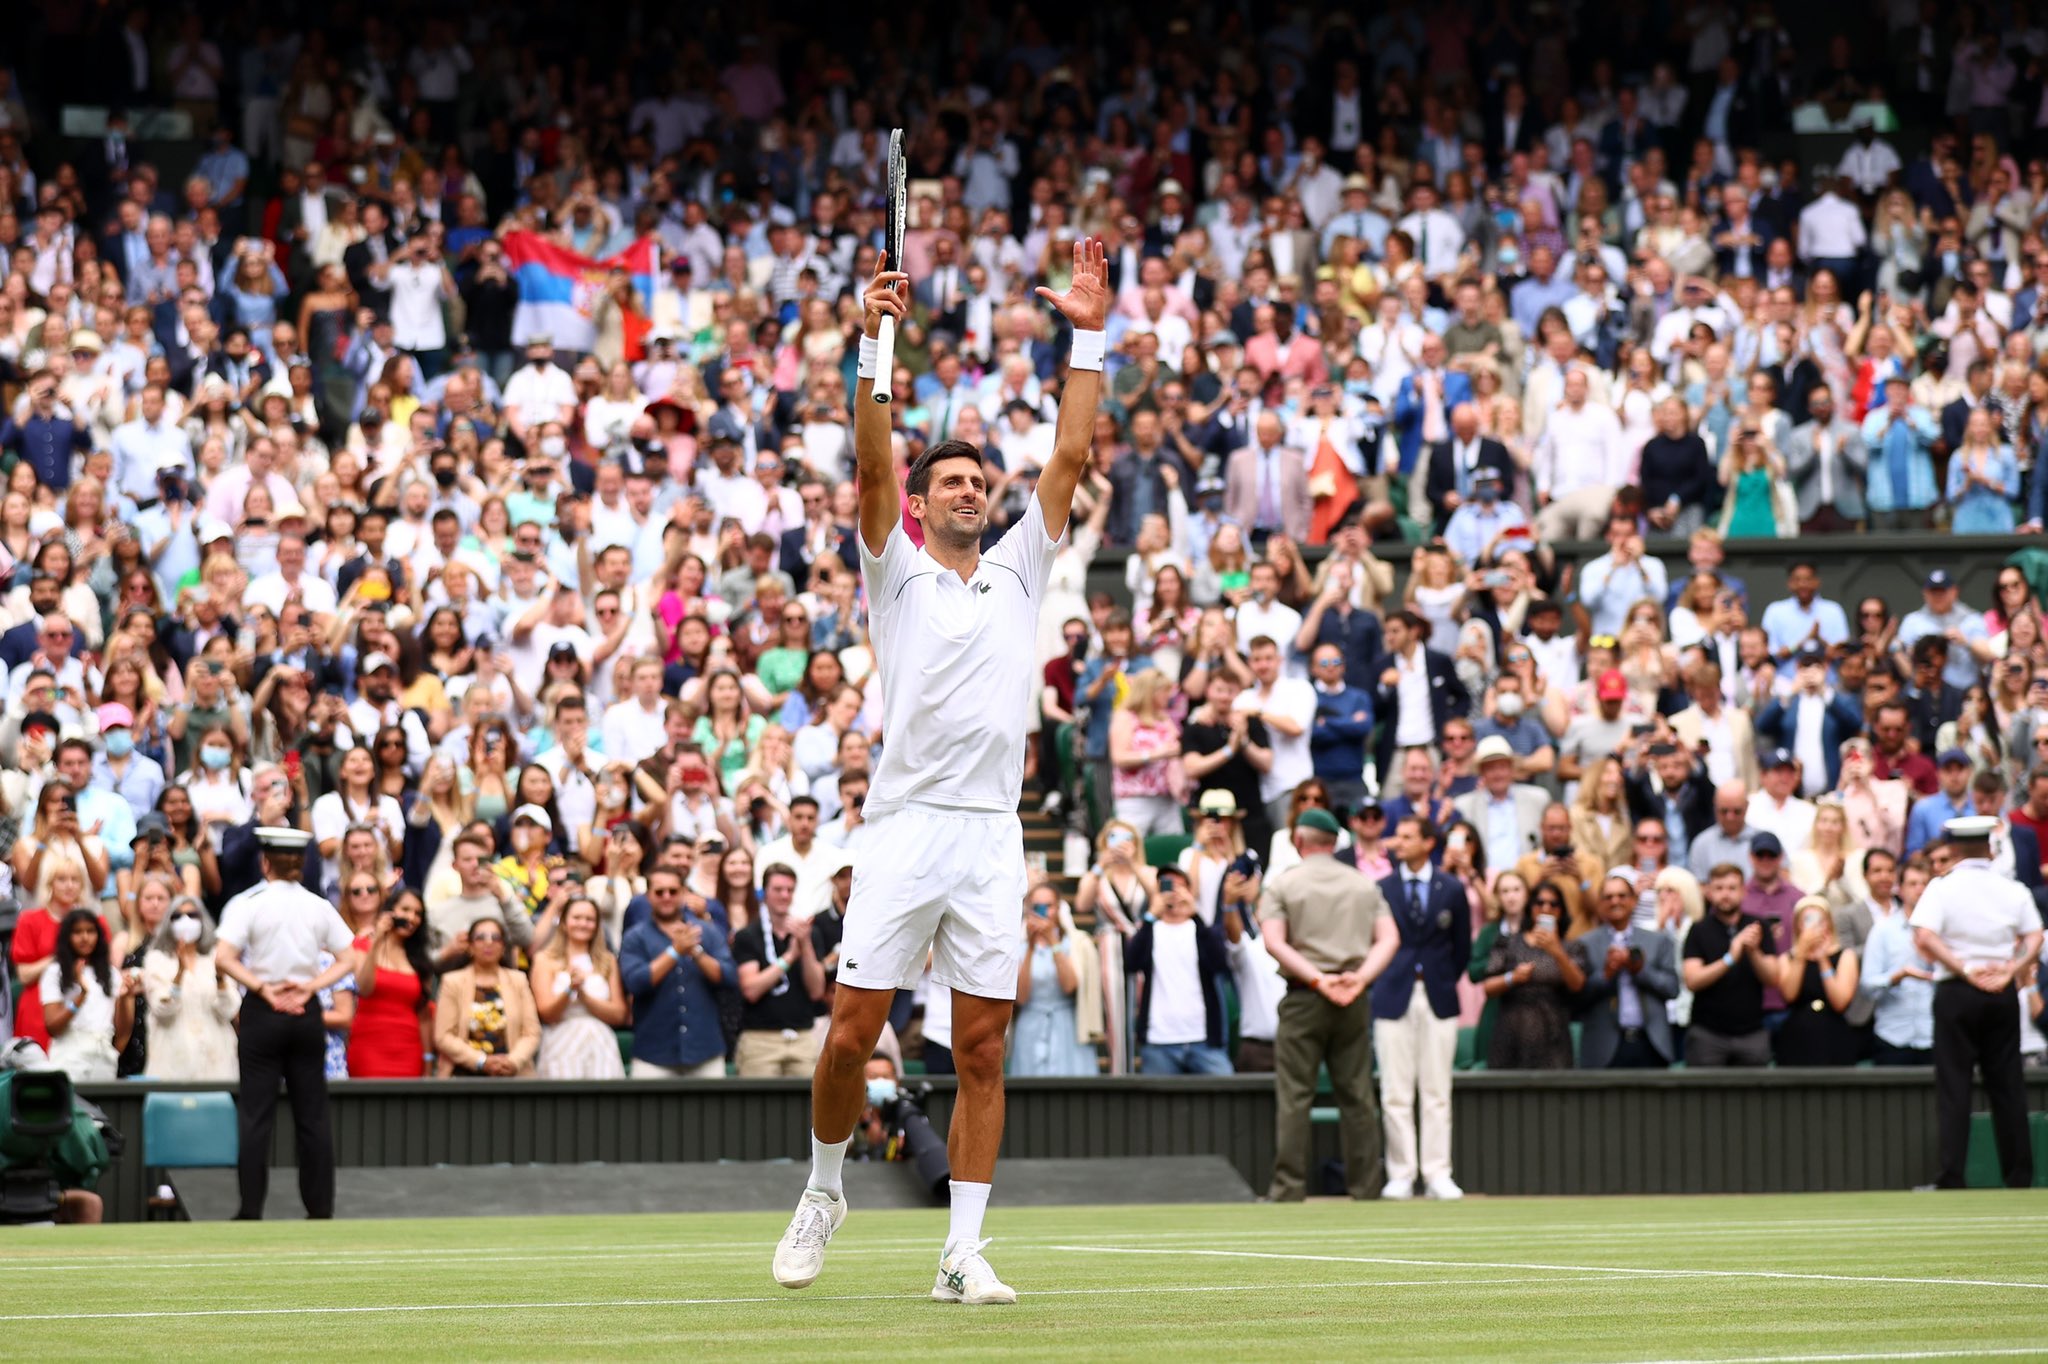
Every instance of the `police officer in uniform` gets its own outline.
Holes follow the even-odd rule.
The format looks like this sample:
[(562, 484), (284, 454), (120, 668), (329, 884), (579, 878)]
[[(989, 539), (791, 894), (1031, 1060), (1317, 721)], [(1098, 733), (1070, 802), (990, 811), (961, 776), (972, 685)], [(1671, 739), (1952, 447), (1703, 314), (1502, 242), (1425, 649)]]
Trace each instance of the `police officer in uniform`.
[(1260, 928), (1266, 948), (1289, 981), (1280, 1005), (1274, 1046), (1276, 1081), (1276, 1163), (1269, 1195), (1274, 1202), (1301, 1201), (1307, 1192), (1311, 1110), (1319, 1068), (1327, 1062), (1340, 1115), (1340, 1133), (1348, 1190), (1355, 1199), (1373, 1197), (1381, 1188), (1381, 1125), (1372, 1087), (1371, 1016), (1365, 990), (1399, 950), (1399, 937), (1379, 888), (1356, 870), (1334, 859), (1340, 825), (1330, 813), (1311, 807), (1298, 819), (1293, 838), (1303, 861), (1268, 880), (1260, 898)]
[(1974, 1071), (1981, 1069), (2006, 1186), (2029, 1188), (2033, 1176), (2020, 1048), (2019, 988), (2031, 982), (2042, 945), (2043, 923), (2029, 889), (1993, 869), (1990, 843), (1999, 826), (1998, 818), (1975, 815), (1948, 820), (1943, 829), (1957, 860), (1950, 871), (1926, 888), (1910, 919), (1919, 953), (1935, 964), (1934, 1037), (1940, 1170), (1937, 1187), (1964, 1188)]
[[(256, 832), (265, 880), (227, 902), (218, 928), (217, 968), (247, 990), (240, 1013), (239, 1220), (261, 1220), (267, 1195), (269, 1150), (280, 1081), (286, 1085), (295, 1123), (301, 1195), (309, 1218), (333, 1216), (335, 1168), (324, 1066), (325, 1033), (315, 995), (359, 966), (349, 931), (332, 905), (300, 884), (311, 833), (286, 827), (261, 827)], [(324, 972), (317, 963), (323, 948), (336, 958)]]

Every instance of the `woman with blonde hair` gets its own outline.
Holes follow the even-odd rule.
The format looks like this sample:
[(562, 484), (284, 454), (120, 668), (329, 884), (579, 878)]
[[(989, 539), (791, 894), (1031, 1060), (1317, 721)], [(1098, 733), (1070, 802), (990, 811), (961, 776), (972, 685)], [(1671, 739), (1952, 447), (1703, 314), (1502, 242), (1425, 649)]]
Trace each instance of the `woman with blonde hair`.
[(1183, 825), (1177, 788), (1186, 784), (1180, 765), (1180, 727), (1164, 709), (1174, 685), (1162, 671), (1150, 670), (1130, 675), (1124, 700), (1111, 719), (1109, 745), (1112, 766), (1112, 791), (1117, 819), (1135, 828), (1141, 835), (1182, 833)]
[(598, 908), (589, 898), (579, 895), (564, 904), (560, 928), (537, 953), (531, 973), (533, 1000), (543, 1029), (536, 1075), (551, 1079), (622, 1079), (625, 1072), (614, 1031), (630, 1022), (630, 1001), (622, 989), (618, 962), (604, 942)]
[(1623, 767), (1619, 758), (1611, 754), (1595, 761), (1582, 777), (1571, 815), (1572, 840), (1576, 851), (1604, 869), (1627, 864), (1632, 856), (1632, 825), (1626, 805)]
[(1234, 525), (1226, 524), (1217, 528), (1210, 541), (1208, 553), (1196, 563), (1190, 595), (1197, 604), (1206, 607), (1219, 604), (1234, 608), (1249, 596), (1249, 576), (1250, 562), (1242, 531)]
[(1775, 984), (1783, 996), (1788, 1011), (1773, 1041), (1774, 1058), (1780, 1066), (1852, 1066), (1861, 1054), (1860, 1032), (1844, 1016), (1856, 997), (1859, 974), (1858, 954), (1839, 943), (1830, 906), (1825, 898), (1809, 894), (1794, 904), (1789, 951), (1762, 961), (1766, 969), (1775, 965)]
[(1797, 535), (1796, 511), (1788, 522), (1782, 493), (1790, 487), (1785, 461), (1764, 427), (1746, 417), (1733, 433), (1716, 471), (1719, 484), (1728, 491), (1717, 528), (1725, 538), (1785, 538)]
[(1106, 823), (1096, 838), (1096, 860), (1079, 884), (1075, 906), (1077, 914), (1095, 914), (1098, 920), (1113, 927), (1126, 938), (1135, 933), (1157, 891), (1156, 880), (1143, 858), (1142, 841), (1133, 825), (1115, 818)]
[(797, 796), (811, 794), (811, 781), (795, 758), (791, 731), (780, 723), (769, 722), (761, 730), (759, 740), (735, 781), (735, 788), (751, 780), (760, 781), (773, 801), (786, 811), (790, 800)]
[(1845, 806), (1839, 797), (1831, 794), (1818, 799), (1809, 843), (1791, 856), (1787, 874), (1794, 887), (1826, 901), (1832, 911), (1865, 901), (1869, 894), (1862, 873), (1864, 850), (1854, 840)]

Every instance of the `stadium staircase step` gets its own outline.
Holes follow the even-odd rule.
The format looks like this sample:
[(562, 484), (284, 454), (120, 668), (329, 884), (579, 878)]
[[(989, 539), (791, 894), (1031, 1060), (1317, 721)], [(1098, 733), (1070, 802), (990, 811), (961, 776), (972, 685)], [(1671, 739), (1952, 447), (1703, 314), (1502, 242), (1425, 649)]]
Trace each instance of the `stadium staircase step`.
[[(1042, 861), (1063, 899), (1071, 904), (1078, 890), (1078, 878), (1064, 875), (1064, 822), (1043, 813), (1040, 808), (1045, 792), (1035, 781), (1028, 781), (1024, 787), (1020, 804), (1020, 817), (1023, 828), (1026, 857), (1036, 863)], [(1093, 916), (1077, 915), (1077, 925), (1084, 929), (1093, 929)]]

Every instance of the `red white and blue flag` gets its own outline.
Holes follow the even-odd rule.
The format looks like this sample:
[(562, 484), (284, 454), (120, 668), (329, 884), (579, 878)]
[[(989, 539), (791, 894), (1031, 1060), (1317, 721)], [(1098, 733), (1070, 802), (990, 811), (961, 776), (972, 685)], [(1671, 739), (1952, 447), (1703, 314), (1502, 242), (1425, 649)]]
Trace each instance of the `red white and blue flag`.
[(594, 307), (615, 268), (626, 270), (639, 296), (640, 330), (650, 309), (658, 270), (658, 248), (654, 238), (644, 236), (619, 254), (597, 261), (561, 247), (535, 234), (515, 231), (505, 234), (502, 244), (519, 286), (519, 302), (514, 315), (513, 340), (517, 346), (538, 335), (548, 335), (559, 349), (589, 351), (595, 343)]

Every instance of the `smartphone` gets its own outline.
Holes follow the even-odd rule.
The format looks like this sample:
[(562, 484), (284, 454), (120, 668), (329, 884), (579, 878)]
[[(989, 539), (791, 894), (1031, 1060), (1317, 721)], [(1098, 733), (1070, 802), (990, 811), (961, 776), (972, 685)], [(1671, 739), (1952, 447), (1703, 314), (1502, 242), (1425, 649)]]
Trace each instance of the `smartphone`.
[(1460, 829), (1452, 832), (1446, 840), (1446, 850), (1462, 850), (1466, 847), (1467, 838), (1464, 830)]
[(61, 803), (66, 810), (74, 814), (78, 812), (78, 801), (75, 794), (65, 794), (61, 799)]
[(297, 749), (290, 749), (285, 752), (282, 759), (282, 766), (288, 778), (292, 781), (297, 781), (302, 774), (303, 766), (302, 754)]
[(1557, 926), (1557, 919), (1555, 915), (1550, 913), (1538, 914), (1535, 920), (1536, 926), (1540, 929), (1555, 933)]
[(1034, 902), (1031, 906), (1032, 913), (1041, 918), (1050, 918), (1051, 907), (1042, 903)]
[(1652, 733), (1654, 726), (1650, 723), (1639, 723), (1631, 726), (1630, 732), (1631, 738), (1640, 738)]

